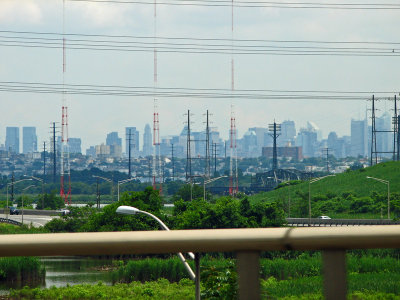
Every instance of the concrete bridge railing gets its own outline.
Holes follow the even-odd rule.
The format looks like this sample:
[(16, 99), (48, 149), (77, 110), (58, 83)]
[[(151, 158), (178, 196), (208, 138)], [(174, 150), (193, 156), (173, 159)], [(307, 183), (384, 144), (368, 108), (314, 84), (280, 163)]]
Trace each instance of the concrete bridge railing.
[(346, 264), (346, 249), (400, 248), (400, 225), (394, 225), (383, 226), (326, 227), (291, 228), (233, 229), (156, 231), (77, 233), (2, 235), (0, 246), (0, 256), (46, 256), (69, 255), (104, 255), (133, 254), (147, 254), (187, 252), (201, 253), (208, 252), (236, 252), (237, 260), (239, 291), (239, 299), (260, 299), (260, 266), (259, 259), (261, 251), (284, 250), (322, 250), (324, 286), (325, 299), (346, 299), (347, 289)]

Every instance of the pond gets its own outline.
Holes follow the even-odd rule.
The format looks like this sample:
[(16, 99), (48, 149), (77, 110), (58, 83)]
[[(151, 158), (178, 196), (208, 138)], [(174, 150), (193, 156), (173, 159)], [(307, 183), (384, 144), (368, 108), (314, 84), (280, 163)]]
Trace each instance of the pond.
[[(112, 284), (111, 272), (112, 260), (99, 257), (45, 257), (41, 259), (45, 266), (46, 272), (45, 281), (37, 285), (38, 287), (48, 288), (52, 286), (60, 287), (68, 285), (87, 284), (94, 284), (101, 281), (105, 284), (110, 285)], [(15, 283), (0, 284), (0, 294), (3, 295), (8, 293), (9, 289), (14, 288), (14, 289), (21, 288), (21, 284)]]

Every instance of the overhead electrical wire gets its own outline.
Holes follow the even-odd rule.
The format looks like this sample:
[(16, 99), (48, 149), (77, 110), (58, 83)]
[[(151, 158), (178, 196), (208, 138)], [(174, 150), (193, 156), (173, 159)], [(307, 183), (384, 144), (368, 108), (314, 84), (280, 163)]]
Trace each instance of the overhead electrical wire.
[(190, 88), (165, 88), (159, 87), (155, 90), (154, 87), (138, 86), (94, 85), (72, 84), (65, 84), (63, 88), (62, 84), (31, 82), (17, 82), (10, 81), (6, 82), (0, 82), (0, 91), (5, 92), (32, 93), (57, 94), (63, 93), (64, 89), (66, 94), (77, 95), (112, 96), (132, 97), (133, 96), (154, 96), (162, 98), (193, 98), (228, 99), (232, 97), (236, 99), (273, 100), (368, 100), (370, 94), (374, 94), (379, 98), (390, 98), (395, 92), (383, 91), (374, 92), (368, 91), (343, 91), (313, 90), (271, 90), (255, 89), (235, 90), (233, 94), (230, 89), (212, 89), (204, 88), (200, 89)]
[[(229, 45), (232, 41), (225, 39), (205, 39), (179, 38), (166, 38), (160, 37), (158, 42), (150, 41), (148, 37), (127, 37), (123, 38), (110, 36), (70, 34), (67, 41), (68, 49), (77, 50), (113, 51), (132, 52), (153, 52), (155, 45), (159, 52), (175, 53), (216, 54), (231, 54), (248, 55), (323, 55), (346, 56), (400, 56), (400, 43), (380, 42), (343, 42), (311, 41), (290, 41), (268, 40), (235, 40), (234, 46)], [(0, 46), (32, 48), (62, 48), (64, 40), (60, 34), (52, 33), (42, 33), (7, 31), (0, 31)]]
[[(396, 3), (348, 3), (344, 2), (338, 3), (310, 2), (291, 2), (269, 1), (235, 1), (233, 5), (236, 8), (272, 8), (295, 9), (319, 9), (364, 10), (387, 10), (400, 9), (400, 4)], [(232, 6), (231, 1), (217, 0), (166, 0), (157, 2), (158, 5), (181, 6), (195, 6), (218, 7)], [(153, 5), (154, 3), (150, 1), (130, 0), (67, 0), (71, 2), (106, 3), (125, 4)]]

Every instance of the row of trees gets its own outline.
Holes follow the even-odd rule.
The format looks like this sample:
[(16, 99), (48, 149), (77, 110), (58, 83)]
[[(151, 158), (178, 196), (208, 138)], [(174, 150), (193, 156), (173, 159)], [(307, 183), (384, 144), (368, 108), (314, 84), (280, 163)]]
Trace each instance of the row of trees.
[(281, 226), (285, 221), (283, 210), (275, 203), (265, 203), (251, 204), (246, 197), (242, 199), (234, 199), (230, 197), (223, 197), (219, 198), (213, 203), (207, 202), (200, 198), (195, 199), (190, 202), (180, 199), (176, 201), (172, 215), (165, 214), (162, 209), (162, 201), (157, 190), (156, 192), (150, 187), (140, 192), (125, 192), (121, 197), (121, 201), (105, 206), (101, 212), (92, 207), (78, 208), (71, 208), (71, 213), (60, 219), (55, 219), (47, 224), (46, 227), (50, 232), (83, 232), (110, 231), (143, 230), (154, 230), (160, 226), (154, 220), (144, 215), (139, 214), (134, 216), (129, 216), (119, 215), (115, 212), (118, 206), (123, 205), (133, 206), (141, 210), (151, 212), (162, 220), (172, 229), (222, 228), (235, 228)]

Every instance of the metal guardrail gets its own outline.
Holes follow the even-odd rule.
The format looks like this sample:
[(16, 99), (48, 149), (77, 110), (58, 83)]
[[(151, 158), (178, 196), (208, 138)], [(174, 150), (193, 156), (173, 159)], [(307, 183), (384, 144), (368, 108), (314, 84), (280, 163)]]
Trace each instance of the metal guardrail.
[(236, 252), (237, 260), (239, 291), (239, 299), (260, 299), (260, 270), (259, 257), (261, 251), (282, 250), (322, 250), (324, 285), (325, 299), (346, 299), (347, 287), (345, 255), (346, 249), (393, 248), (400, 248), (400, 225), (395, 225), (382, 226), (334, 227), (284, 228), (192, 230), (116, 232), (43, 234), (1, 235), (0, 256), (34, 256), (128, 254), (137, 254), (189, 252), (201, 253), (206, 252)]
[(295, 226), (299, 227), (306, 226), (349, 226), (372, 225), (396, 225), (400, 224), (400, 221), (395, 221), (388, 219), (327, 219), (311, 218), (311, 220), (308, 218), (285, 218), (289, 226)]
[(22, 226), (22, 223), (11, 219), (4, 218), (0, 218), (0, 223), (8, 223), (13, 225)]
[[(44, 210), (28, 209), (24, 209), (24, 215), (43, 215), (48, 216), (59, 215), (60, 213), (55, 210)], [(0, 214), (5, 214), (6, 212), (6, 210), (4, 209), (0, 209)]]

